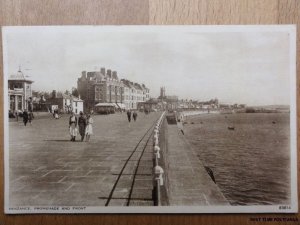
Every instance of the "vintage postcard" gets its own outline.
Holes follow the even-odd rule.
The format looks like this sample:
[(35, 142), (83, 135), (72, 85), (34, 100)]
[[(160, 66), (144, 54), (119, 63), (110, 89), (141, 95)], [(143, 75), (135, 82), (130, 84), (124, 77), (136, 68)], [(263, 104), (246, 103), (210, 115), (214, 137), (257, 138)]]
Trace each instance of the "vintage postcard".
[(266, 213), (289, 213), (298, 212), (297, 180), (296, 89), (296, 27), (292, 25), (273, 25), (269, 26), (27, 26), (3, 27), (4, 84), (5, 186), (5, 212), (9, 214), (36, 213)]

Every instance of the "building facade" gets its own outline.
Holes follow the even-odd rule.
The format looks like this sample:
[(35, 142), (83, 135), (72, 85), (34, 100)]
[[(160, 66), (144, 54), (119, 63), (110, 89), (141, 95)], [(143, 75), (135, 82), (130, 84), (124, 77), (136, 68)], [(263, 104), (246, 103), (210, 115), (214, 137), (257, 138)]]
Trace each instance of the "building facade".
[(62, 113), (69, 113), (74, 112), (75, 114), (79, 114), (79, 113), (84, 111), (84, 107), (83, 100), (72, 95), (61, 94), (57, 94), (56, 91), (53, 91), (52, 94), (51, 98), (50, 98), (46, 100), (46, 104), (49, 110), (53, 111), (53, 109), (57, 109)]
[(8, 79), (8, 94), (9, 110), (13, 112), (18, 111), (22, 111), (27, 110), (32, 111), (32, 91), (31, 84), (34, 82), (26, 78), (22, 71), (19, 68), (19, 71), (15, 74), (10, 75)]
[(84, 102), (84, 104), (87, 110), (92, 110), (96, 104), (101, 103), (114, 103), (121, 108), (121, 104), (123, 103), (123, 83), (119, 79), (116, 71), (106, 70), (102, 67), (100, 71), (87, 72), (83, 70), (82, 75), (77, 82), (78, 92), (81, 98)]
[(143, 84), (134, 83), (134, 82), (124, 79), (121, 80), (121, 81), (124, 85), (124, 103), (126, 107), (126, 109), (136, 109), (138, 108), (138, 104), (144, 102), (148, 101), (150, 98), (150, 90)]
[(138, 84), (125, 79), (120, 80), (118, 76), (116, 71), (106, 70), (105, 68), (101, 68), (100, 71), (96, 71), (90, 72), (83, 71), (81, 76), (77, 82), (77, 89), (82, 99), (87, 110), (93, 110), (95, 105), (99, 103), (115, 103), (115, 105), (119, 110), (126, 109), (137, 109), (137, 103), (140, 102), (146, 101), (150, 99), (150, 91), (143, 83), (142, 85)]

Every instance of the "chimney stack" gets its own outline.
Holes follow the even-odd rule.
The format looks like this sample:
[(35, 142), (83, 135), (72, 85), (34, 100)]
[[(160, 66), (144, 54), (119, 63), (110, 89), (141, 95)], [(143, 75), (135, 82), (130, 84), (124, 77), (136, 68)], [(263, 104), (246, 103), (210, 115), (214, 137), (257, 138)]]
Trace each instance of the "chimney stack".
[(56, 90), (53, 90), (52, 93), (52, 98), (57, 98), (57, 95)]
[(111, 70), (109, 68), (107, 71), (107, 75), (110, 79), (111, 77), (112, 73), (111, 75)]
[(118, 79), (117, 72), (118, 71), (113, 71), (112, 73), (112, 77), (117, 80)]
[(86, 78), (86, 71), (82, 71), (82, 78)]
[(100, 70), (101, 74), (105, 76), (105, 68), (103, 66)]

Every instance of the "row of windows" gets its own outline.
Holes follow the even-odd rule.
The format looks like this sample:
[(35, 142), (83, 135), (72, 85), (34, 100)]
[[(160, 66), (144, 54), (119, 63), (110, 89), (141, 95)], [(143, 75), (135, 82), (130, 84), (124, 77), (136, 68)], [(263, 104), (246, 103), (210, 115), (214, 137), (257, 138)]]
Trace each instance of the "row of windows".
[(20, 83), (9, 82), (9, 89), (14, 90), (12, 89), (19, 88), (23, 88), (23, 83), (20, 82)]
[[(109, 96), (113, 97), (122, 95), (122, 98), (126, 100), (136, 100), (140, 101), (144, 100), (144, 102), (146, 98), (149, 98), (149, 95), (146, 95), (146, 97), (144, 92), (143, 95), (141, 91), (138, 91), (138, 96), (136, 96), (136, 94), (133, 95), (129, 93), (125, 94), (125, 98), (123, 92), (121, 93), (116, 90), (114, 91), (110, 91), (114, 89), (107, 89), (107, 91), (106, 93), (109, 98)], [(96, 100), (100, 100), (104, 98), (103, 93), (101, 87), (95, 87), (95, 98)], [(90, 94), (92, 95), (91, 91)]]

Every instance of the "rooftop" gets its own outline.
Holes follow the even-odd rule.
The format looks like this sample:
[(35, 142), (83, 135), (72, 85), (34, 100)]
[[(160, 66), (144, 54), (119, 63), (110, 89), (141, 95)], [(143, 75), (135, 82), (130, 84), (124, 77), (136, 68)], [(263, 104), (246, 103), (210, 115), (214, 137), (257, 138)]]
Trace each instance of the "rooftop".
[(9, 76), (8, 80), (11, 81), (22, 81), (30, 83), (32, 83), (34, 82), (28, 79), (25, 78), (29, 76), (24, 75), (24, 73), (20, 70), (15, 74), (13, 74), (9, 75)]

